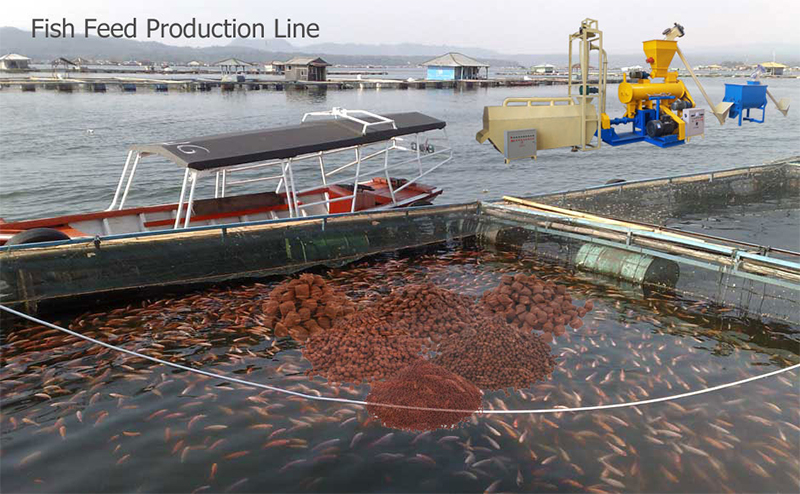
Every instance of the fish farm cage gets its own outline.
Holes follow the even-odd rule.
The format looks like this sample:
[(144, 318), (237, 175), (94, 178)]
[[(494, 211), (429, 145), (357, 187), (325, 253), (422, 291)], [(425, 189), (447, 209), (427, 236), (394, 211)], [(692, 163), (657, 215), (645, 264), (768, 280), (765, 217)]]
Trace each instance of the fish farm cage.
[(800, 265), (797, 250), (799, 158), (764, 165), (663, 179), (615, 183), (588, 189), (486, 202), (217, 225), (0, 248), (0, 302), (3, 313), (0, 422), (3, 433), (2, 489), (15, 492), (252, 491), (598, 492), (759, 491), (793, 491), (799, 481), (797, 372), (800, 367)]
[[(800, 254), (797, 247), (800, 204), (800, 169), (795, 158), (767, 165), (653, 180), (617, 183), (583, 190), (521, 198), (507, 198), (502, 202), (482, 205), (482, 214), (487, 218), (479, 228), (479, 237), (490, 243), (525, 250), (563, 261), (579, 269), (597, 272), (644, 289), (665, 289), (736, 309), (742, 316), (772, 318), (794, 323), (800, 323)], [(778, 245), (765, 245), (758, 243), (766, 231)], [(727, 225), (716, 232), (712, 226), (722, 223), (721, 217), (726, 218)], [(730, 223), (745, 224), (742, 231), (730, 228)], [(711, 218), (711, 227), (699, 220)]]
[[(0, 248), (1, 303), (33, 312), (81, 300), (95, 304), (117, 295), (143, 294), (149, 289), (188, 287), (233, 280), (288, 274), (316, 266), (340, 266), (366, 256), (463, 239), (476, 239), (483, 245), (520, 249), (561, 261), (580, 270), (594, 271), (644, 290), (666, 289), (734, 307), (744, 315), (798, 322), (799, 315), (800, 259), (793, 228), (800, 205), (797, 191), (800, 184), (800, 160), (793, 158), (765, 165), (661, 179), (616, 183), (582, 190), (489, 202), (277, 220), (189, 228), (180, 234), (161, 232), (137, 233)], [(709, 230), (701, 220), (728, 214), (749, 218), (758, 226), (764, 213), (772, 215), (773, 233), (790, 231), (784, 245), (760, 245), (758, 234), (736, 238), (735, 232)]]

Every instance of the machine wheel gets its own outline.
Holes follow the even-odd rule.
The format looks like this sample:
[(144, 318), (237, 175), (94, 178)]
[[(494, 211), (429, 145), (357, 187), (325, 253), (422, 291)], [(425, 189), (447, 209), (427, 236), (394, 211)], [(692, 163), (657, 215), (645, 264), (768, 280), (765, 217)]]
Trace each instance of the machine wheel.
[(35, 228), (17, 233), (8, 240), (5, 245), (16, 245), (36, 243), (64, 240), (68, 240), (70, 237), (61, 231), (50, 228)]

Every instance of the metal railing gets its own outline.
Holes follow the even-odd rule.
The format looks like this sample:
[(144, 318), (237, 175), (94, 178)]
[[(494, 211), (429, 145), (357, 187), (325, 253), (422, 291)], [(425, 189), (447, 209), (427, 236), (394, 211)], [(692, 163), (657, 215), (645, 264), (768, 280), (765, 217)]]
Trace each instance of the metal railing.
[[(301, 123), (305, 122), (308, 117), (321, 116), (333, 116), (335, 120), (340, 118), (349, 120), (363, 126), (361, 132), (365, 136), (369, 127), (387, 124), (391, 125), (393, 129), (397, 129), (396, 124), (393, 120), (374, 113), (363, 110), (348, 110), (338, 107), (333, 107), (330, 111), (310, 112), (306, 113), (302, 118)], [(362, 115), (374, 121), (368, 121), (361, 118), (358, 118), (354, 115)]]
[[(418, 182), (420, 178), (424, 177), (452, 159), (452, 152), (446, 132), (443, 128), (441, 137), (431, 137), (429, 133), (421, 134), (414, 134), (409, 146), (405, 145), (407, 139), (403, 137), (396, 137), (383, 141), (306, 154), (284, 160), (275, 160), (267, 162), (227, 168), (216, 173), (215, 197), (224, 197), (228, 186), (249, 184), (268, 181), (278, 181), (275, 192), (286, 196), (291, 218), (305, 215), (305, 210), (311, 207), (325, 204), (330, 212), (330, 204), (349, 200), (351, 213), (356, 208), (359, 188), (364, 178), (380, 174), (386, 179), (392, 203), (383, 207), (395, 207), (403, 204), (397, 198), (398, 193)], [(319, 166), (319, 176), (322, 182), (306, 188), (298, 188), (295, 177), (296, 166), (305, 162), (313, 162), (315, 167)], [(326, 190), (324, 200), (303, 203), (299, 197), (320, 189), (326, 189), (337, 185), (347, 185), (352, 187), (354, 193), (331, 198)], [(417, 164), (416, 175), (407, 180), (396, 189), (389, 172), (415, 163)], [(270, 167), (280, 168), (279, 174), (246, 178), (238, 180), (228, 180), (233, 174), (265, 169)], [(326, 169), (325, 158), (350, 152), (354, 152), (354, 159), (338, 165), (332, 170)], [(411, 157), (395, 162), (390, 161), (390, 155), (393, 154), (410, 153)], [(366, 169), (361, 165), (368, 162), (371, 164), (379, 160), (380, 165)], [(346, 171), (354, 169), (353, 175), (341, 177)], [(434, 162), (426, 169), (425, 162)]]

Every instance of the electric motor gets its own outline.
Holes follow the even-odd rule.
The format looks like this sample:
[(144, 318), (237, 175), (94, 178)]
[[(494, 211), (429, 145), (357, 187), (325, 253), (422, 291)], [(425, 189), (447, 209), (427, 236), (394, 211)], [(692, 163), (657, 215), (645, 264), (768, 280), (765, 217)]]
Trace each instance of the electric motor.
[(654, 138), (672, 134), (677, 130), (678, 124), (665, 114), (660, 120), (656, 119), (649, 121), (646, 126), (646, 131), (649, 137)]

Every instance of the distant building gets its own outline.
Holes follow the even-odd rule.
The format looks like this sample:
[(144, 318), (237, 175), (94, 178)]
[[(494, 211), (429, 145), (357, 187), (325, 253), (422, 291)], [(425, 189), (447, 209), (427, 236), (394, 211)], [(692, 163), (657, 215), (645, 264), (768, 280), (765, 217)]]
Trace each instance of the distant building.
[(31, 59), (22, 55), (11, 53), (0, 57), (0, 69), (7, 70), (28, 70)]
[(215, 66), (219, 66), (222, 74), (225, 75), (234, 75), (243, 74), (247, 72), (248, 68), (253, 65), (249, 63), (236, 58), (230, 58), (223, 60), (219, 61), (214, 64)]
[[(423, 63), (422, 66), (427, 67), (426, 79), (431, 80), (464, 80), (487, 79), (488, 75), (489, 65), (483, 63), (460, 53), (451, 52)], [(485, 69), (484, 75), (481, 75), (481, 69)]]
[(277, 75), (284, 75), (285, 71), (286, 63), (281, 61), (272, 61), (272, 62), (265, 64), (265, 71)]
[(537, 64), (532, 69), (534, 74), (551, 74), (555, 73), (555, 66), (551, 64)]
[[(643, 70), (643, 66), (639, 65), (636, 65), (632, 66), (622, 67), (620, 70), (623, 72), (627, 72), (639, 70)], [(578, 65), (579, 67), (579, 64), (575, 64)]]
[(711, 64), (707, 65), (699, 65), (694, 68), (697, 70), (714, 70), (716, 71), (725, 69), (724, 68), (724, 67), (718, 64)]
[(59, 57), (61, 58), (56, 59), (51, 62), (51, 70), (54, 77), (60, 78), (64, 78), (68, 77), (70, 70), (75, 70), (79, 69), (78, 65), (72, 61), (63, 57)]
[(326, 81), (327, 77), (327, 67), (332, 65), (318, 57), (295, 57), (285, 63), (285, 70), (284, 68), (285, 79), (291, 81)]
[(203, 66), (203, 63), (199, 61), (195, 60), (193, 60), (187, 63), (188, 68), (189, 67), (191, 67), (195, 68)]
[(774, 62), (765, 62), (760, 65), (766, 70), (767, 74), (775, 76), (779, 76), (783, 75), (784, 71), (787, 67), (786, 65), (780, 63)]

